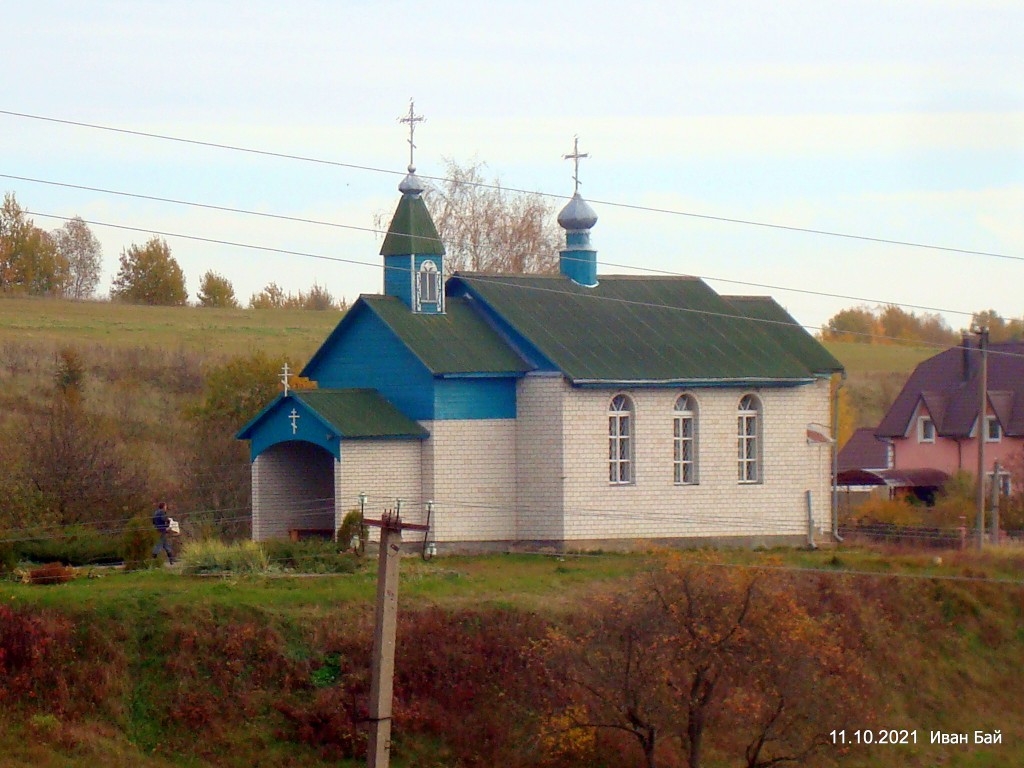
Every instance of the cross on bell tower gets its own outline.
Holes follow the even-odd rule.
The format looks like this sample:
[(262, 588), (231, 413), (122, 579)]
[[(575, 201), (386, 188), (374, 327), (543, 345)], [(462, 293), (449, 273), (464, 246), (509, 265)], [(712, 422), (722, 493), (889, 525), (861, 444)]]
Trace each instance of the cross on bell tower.
[(414, 156), (414, 151), (416, 147), (414, 140), (414, 135), (416, 123), (425, 122), (426, 118), (421, 115), (416, 115), (414, 109), (414, 100), (410, 97), (410, 102), (408, 115), (398, 118), (398, 122), (409, 125), (409, 136), (408, 140), (410, 155), (409, 165), (408, 169), (409, 173), (415, 173)]
[(572, 159), (574, 162), (574, 169), (573, 178), (575, 185), (574, 190), (574, 194), (578, 193), (579, 185), (580, 187), (579, 174), (579, 160), (585, 158), (589, 158), (589, 153), (580, 153), (578, 147), (578, 135), (574, 137), (574, 151), (570, 154), (563, 155), (563, 159)]

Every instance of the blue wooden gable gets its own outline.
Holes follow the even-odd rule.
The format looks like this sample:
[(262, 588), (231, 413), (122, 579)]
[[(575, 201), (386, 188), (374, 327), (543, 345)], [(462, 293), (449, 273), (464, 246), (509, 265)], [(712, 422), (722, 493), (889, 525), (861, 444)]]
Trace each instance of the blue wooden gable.
[(336, 428), (306, 404), (296, 397), (280, 395), (238, 433), (237, 438), (250, 440), (250, 456), (252, 461), (269, 447), (283, 442), (298, 441), (313, 443), (331, 453), (335, 459), (340, 459), (340, 440)]
[(434, 374), (382, 317), (361, 298), (353, 305), (300, 374), (315, 381), (322, 388), (373, 388), (408, 417), (415, 420), (516, 418), (515, 387), (516, 376), (491, 372)]

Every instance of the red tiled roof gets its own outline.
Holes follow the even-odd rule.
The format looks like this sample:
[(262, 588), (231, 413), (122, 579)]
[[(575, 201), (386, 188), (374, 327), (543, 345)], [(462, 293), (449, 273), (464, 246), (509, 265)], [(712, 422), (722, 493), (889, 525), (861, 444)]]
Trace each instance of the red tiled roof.
[[(923, 401), (940, 436), (958, 438), (968, 437), (978, 416), (979, 356), (976, 345), (971, 345), (966, 349), (962, 346), (949, 349), (920, 363), (911, 375), (903, 389), (875, 432), (878, 437), (902, 437), (906, 435), (916, 408)], [(989, 403), (1007, 436), (1024, 436), (1024, 341), (989, 344), (988, 365), (988, 387)]]

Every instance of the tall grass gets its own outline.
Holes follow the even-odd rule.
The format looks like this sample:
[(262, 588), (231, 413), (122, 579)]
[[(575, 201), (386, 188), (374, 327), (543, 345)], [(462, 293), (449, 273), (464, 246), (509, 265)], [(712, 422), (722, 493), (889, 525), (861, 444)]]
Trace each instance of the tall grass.
[(238, 575), (267, 573), (270, 562), (268, 556), (260, 545), (252, 541), (243, 541), (227, 543), (214, 539), (188, 541), (179, 556), (182, 564), (182, 572), (189, 574), (234, 574)]

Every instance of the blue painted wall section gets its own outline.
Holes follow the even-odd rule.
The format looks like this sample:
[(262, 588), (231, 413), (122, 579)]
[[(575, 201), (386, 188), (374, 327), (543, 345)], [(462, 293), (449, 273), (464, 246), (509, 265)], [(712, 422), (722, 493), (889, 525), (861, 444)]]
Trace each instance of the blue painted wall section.
[(374, 312), (364, 305), (357, 304), (350, 311), (301, 374), (316, 381), (321, 388), (374, 388), (406, 415), (417, 420), (433, 419), (434, 415), (433, 377), (429, 370), (415, 357), (394, 333)]
[[(297, 441), (312, 443), (326, 450), (337, 459), (340, 459), (340, 438), (325, 421), (296, 398), (280, 396), (278, 400), (272, 404), (252, 431), (250, 437), (250, 455), (252, 461), (270, 447), (282, 442)], [(293, 410), (296, 418), (292, 418)]]
[(412, 308), (412, 282), (411, 275), (414, 268), (414, 257), (409, 255), (384, 256), (385, 267), (384, 276), (384, 294), (401, 299), (408, 307)]
[(516, 418), (516, 379), (511, 377), (497, 378), (438, 378), (435, 382), (435, 419), (443, 420), (466, 419), (507, 419)]
[(566, 232), (566, 249), (560, 252), (560, 273), (581, 285), (590, 287), (598, 285), (596, 251), (591, 248), (589, 231), (575, 231), (571, 230)]

